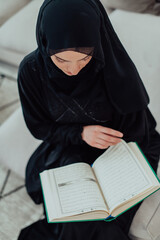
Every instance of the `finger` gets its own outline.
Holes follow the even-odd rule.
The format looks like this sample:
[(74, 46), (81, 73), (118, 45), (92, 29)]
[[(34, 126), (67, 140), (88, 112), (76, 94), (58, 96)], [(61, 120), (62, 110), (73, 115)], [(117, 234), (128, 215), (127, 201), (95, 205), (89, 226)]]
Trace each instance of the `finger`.
[(117, 143), (107, 142), (106, 142), (102, 140), (99, 140), (94, 143), (102, 146), (100, 147), (106, 148), (110, 146), (114, 145)]
[(119, 137), (123, 137), (123, 133), (119, 131), (117, 131), (113, 129), (105, 127), (102, 127), (101, 129), (101, 133), (102, 132), (109, 135)]
[(98, 143), (95, 143), (94, 147), (101, 149), (105, 149), (109, 147), (110, 146), (104, 146)]
[(115, 145), (116, 143), (117, 142), (113, 142), (105, 141), (101, 139), (97, 139), (96, 142), (97, 143), (103, 145), (101, 146), (106, 146), (109, 145), (107, 146), (111, 145)]
[(108, 144), (109, 146), (110, 142), (112, 144), (111, 142), (104, 141), (103, 139), (96, 139), (96, 143), (102, 145), (102, 146), (106, 146)]
[(117, 143), (121, 142), (121, 139), (116, 137), (113, 137), (113, 136), (102, 133), (101, 132), (98, 136), (98, 139), (105, 140), (103, 141), (107, 142), (105, 141), (113, 143)]

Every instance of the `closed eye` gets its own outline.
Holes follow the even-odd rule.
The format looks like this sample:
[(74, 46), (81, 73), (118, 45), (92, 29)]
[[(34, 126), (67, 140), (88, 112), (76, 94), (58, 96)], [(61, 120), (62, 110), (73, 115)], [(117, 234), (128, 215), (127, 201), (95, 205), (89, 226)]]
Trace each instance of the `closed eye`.
[[(64, 63), (62, 62), (67, 62), (67, 61), (59, 59), (60, 58), (56, 58), (58, 62)], [(85, 58), (82, 60), (79, 61), (86, 61), (91, 57), (89, 56)]]

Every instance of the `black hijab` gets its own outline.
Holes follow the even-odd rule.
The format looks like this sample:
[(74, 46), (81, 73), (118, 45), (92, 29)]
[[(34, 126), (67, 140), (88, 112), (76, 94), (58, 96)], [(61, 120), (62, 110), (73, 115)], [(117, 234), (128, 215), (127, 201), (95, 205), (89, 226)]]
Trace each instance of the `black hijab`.
[[(36, 30), (36, 34), (38, 46), (38, 50), (43, 59), (48, 78), (56, 85), (54, 86), (60, 88), (65, 92), (72, 96), (76, 96), (84, 91), (89, 91), (99, 77), (103, 79), (106, 90), (112, 104), (120, 113), (125, 114), (146, 108), (149, 101), (149, 99), (141, 79), (134, 64), (128, 55), (117, 36), (112, 26), (105, 10), (103, 6), (99, 0), (45, 0), (40, 9), (37, 22)], [(68, 76), (53, 63), (50, 56), (56, 53), (68, 50), (80, 52), (92, 56), (91, 61), (75, 76)]]

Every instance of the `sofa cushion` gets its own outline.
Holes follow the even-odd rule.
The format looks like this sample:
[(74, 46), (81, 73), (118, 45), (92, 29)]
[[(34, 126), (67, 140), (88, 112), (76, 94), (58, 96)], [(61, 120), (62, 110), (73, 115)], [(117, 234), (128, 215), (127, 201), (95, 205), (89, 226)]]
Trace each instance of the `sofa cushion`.
[[(160, 190), (159, 190), (147, 198), (143, 201), (140, 207), (136, 213), (132, 222), (129, 233), (130, 239), (135, 240), (160, 240), (160, 229), (159, 225), (160, 211)], [(159, 163), (157, 172), (157, 176), (159, 177), (160, 180), (160, 160)]]
[(22, 9), (1, 26), (0, 31), (0, 48), (9, 49), (7, 50), (18, 52), (25, 54), (27, 54), (32, 51), (37, 47), (35, 29), (36, 22), (39, 9), (43, 1), (44, 0), (35, 0), (33, 1), (32, 1), (28, 4)]
[[(9, 66), (12, 65), (14, 66), (12, 67), (16, 67), (16, 72), (17, 70), (17, 69), (20, 63), (24, 57), (26, 55), (23, 53), (18, 52), (14, 51), (10, 51), (9, 49), (0, 48), (0, 72), (3, 73), (3, 71), (5, 75), (10, 76), (16, 78), (14, 74), (14, 77), (12, 71), (10, 71), (4, 72), (4, 66), (3, 68), (2, 64), (6, 64), (6, 68), (9, 68), (13, 66)], [(16, 75), (17, 77), (17, 74)]]
[(157, 15), (160, 15), (160, 2), (153, 0), (119, 0), (102, 0), (106, 2), (105, 3), (106, 7), (114, 9), (120, 9), (128, 11), (138, 12), (143, 13), (149, 13)]
[(132, 240), (138, 239), (151, 240), (159, 240), (160, 238), (160, 229), (158, 225), (159, 225), (160, 211), (160, 190), (157, 191), (157, 192), (145, 199), (136, 213), (132, 222), (129, 235)]
[(9, 0), (3, 1), (5, 0), (0, 0), (0, 26), (8, 19), (18, 11), (22, 8), (28, 3), (32, 0)]
[(160, 36), (160, 17), (148, 14), (144, 14), (127, 12), (122, 10), (114, 10), (109, 16), (115, 30), (121, 41), (128, 53), (131, 58), (135, 64), (146, 88), (150, 98), (150, 102), (149, 107), (157, 122), (157, 128), (160, 133), (160, 93), (159, 95), (160, 87), (160, 82), (159, 78), (160, 74), (160, 46), (159, 42)]
[(20, 176), (24, 178), (25, 174), (25, 168), (30, 156), (42, 141), (34, 138), (31, 134), (27, 128), (23, 118), (22, 111), (21, 107), (20, 106), (0, 127), (0, 144), (1, 148), (0, 155), (0, 162), (1, 162), (6, 166), (7, 166)]

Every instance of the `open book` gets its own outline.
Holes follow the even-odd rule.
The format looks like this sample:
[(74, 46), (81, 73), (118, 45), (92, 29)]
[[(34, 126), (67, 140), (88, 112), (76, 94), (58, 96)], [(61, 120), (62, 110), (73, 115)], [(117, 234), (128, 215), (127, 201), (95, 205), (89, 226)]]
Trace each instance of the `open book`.
[(136, 143), (132, 142), (128, 143), (122, 141), (116, 145), (110, 147), (94, 161), (92, 168), (89, 164), (82, 162), (76, 163), (61, 167), (43, 171), (40, 176), (48, 222), (57, 222), (91, 220), (102, 220), (111, 219), (121, 214), (160, 188), (160, 182), (150, 165)]

